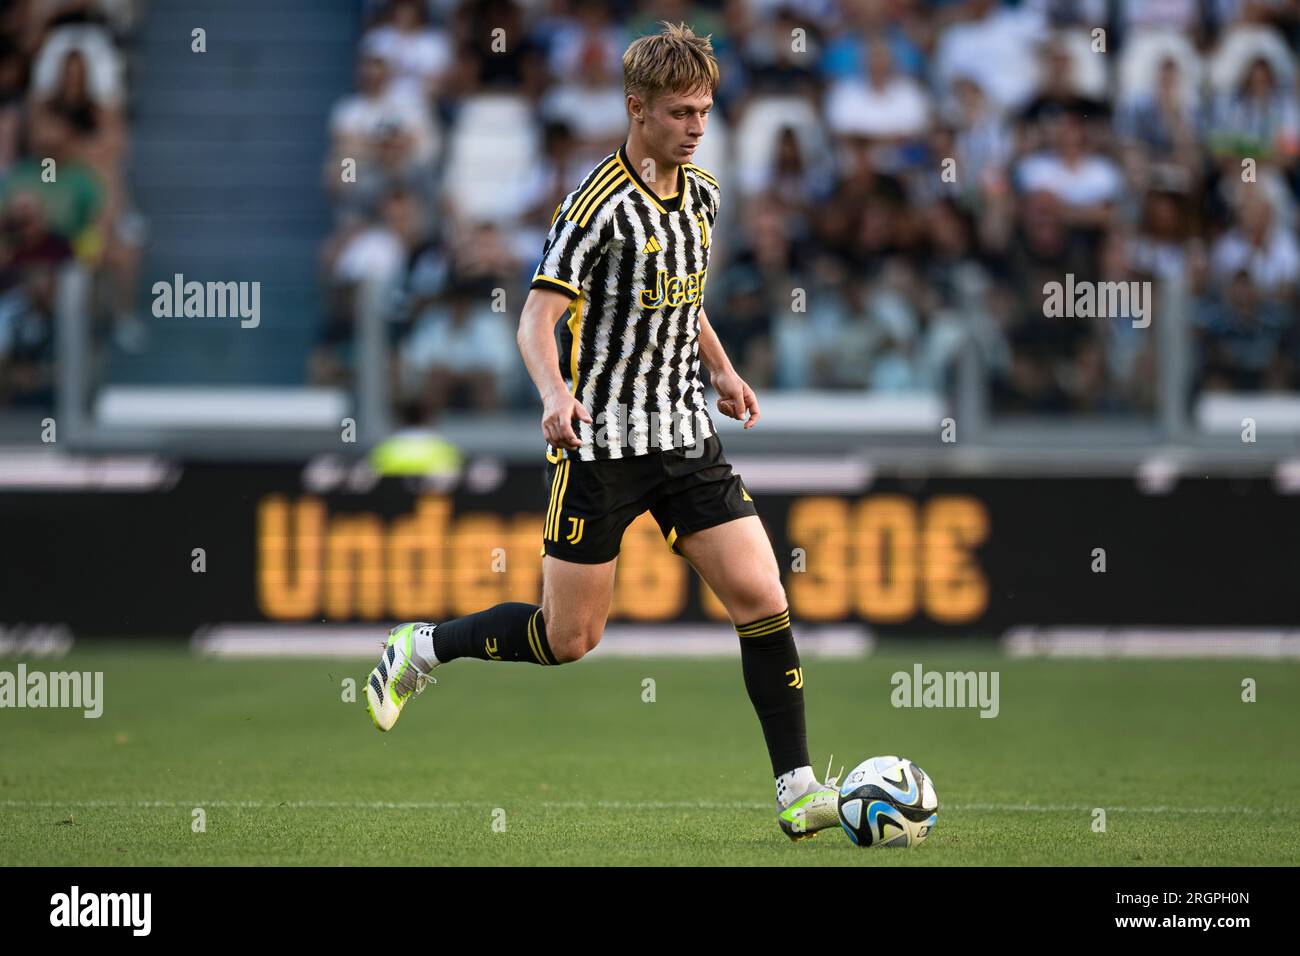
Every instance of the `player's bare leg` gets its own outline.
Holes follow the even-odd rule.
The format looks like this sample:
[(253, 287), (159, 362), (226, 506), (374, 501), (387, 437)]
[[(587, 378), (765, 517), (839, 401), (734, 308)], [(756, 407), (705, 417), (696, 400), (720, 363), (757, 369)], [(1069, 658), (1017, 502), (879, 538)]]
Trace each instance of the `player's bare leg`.
[(596, 646), (602, 636), (611, 603), (617, 558), (600, 564), (582, 564), (545, 556), (543, 560), (543, 605), (511, 601), (468, 616), (439, 624), (413, 622), (399, 625), (391, 630), (380, 660), (368, 678), (365, 690), (368, 709), (378, 730), (390, 730), (408, 701), (427, 687), (432, 669), (461, 657), (555, 665), (578, 660)]
[(546, 634), (551, 651), (558, 663), (575, 662), (596, 647), (602, 636), (612, 601), (617, 559), (601, 564), (583, 564), (566, 561), (548, 555), (543, 557), (543, 591), (542, 618), (546, 623)]
[(773, 550), (760, 519), (752, 514), (677, 538), (677, 550), (684, 555), (725, 606), (739, 636), (746, 688), (762, 725), (776, 781), (778, 822), (784, 832), (794, 840), (838, 824), (838, 794), (833, 782), (819, 783), (809, 763), (804, 712), (803, 675), (790, 624), (788, 604)]
[(676, 548), (692, 565), (722, 602), (736, 626), (786, 611), (787, 600), (774, 553), (760, 518), (749, 515), (680, 537), (676, 540)]

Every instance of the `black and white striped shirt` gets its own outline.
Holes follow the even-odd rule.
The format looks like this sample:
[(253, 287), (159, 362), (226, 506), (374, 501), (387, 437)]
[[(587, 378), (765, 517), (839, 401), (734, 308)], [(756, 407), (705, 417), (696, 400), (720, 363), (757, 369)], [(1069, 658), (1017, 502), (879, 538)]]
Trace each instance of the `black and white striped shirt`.
[(711, 234), (721, 200), (717, 180), (692, 163), (679, 167), (676, 193), (666, 199), (655, 196), (621, 148), (602, 161), (558, 207), (531, 287), (559, 291), (572, 299), (560, 336), (560, 371), (570, 390), (594, 418), (596, 423), (574, 423), (582, 445), (575, 455), (585, 461), (642, 455), (672, 447), (688, 447), (714, 434), (699, 374), (699, 312), (706, 280)]

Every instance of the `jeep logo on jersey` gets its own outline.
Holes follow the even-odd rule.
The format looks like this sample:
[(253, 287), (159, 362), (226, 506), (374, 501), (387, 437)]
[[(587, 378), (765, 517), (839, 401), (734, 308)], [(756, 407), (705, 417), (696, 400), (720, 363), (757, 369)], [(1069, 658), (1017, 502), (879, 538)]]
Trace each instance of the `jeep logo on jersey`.
[(684, 302), (691, 303), (698, 301), (702, 296), (707, 272), (707, 268), (684, 276), (669, 276), (667, 270), (661, 269), (657, 271), (655, 289), (640, 289), (640, 302), (643, 308), (654, 309), (664, 306), (676, 307)]

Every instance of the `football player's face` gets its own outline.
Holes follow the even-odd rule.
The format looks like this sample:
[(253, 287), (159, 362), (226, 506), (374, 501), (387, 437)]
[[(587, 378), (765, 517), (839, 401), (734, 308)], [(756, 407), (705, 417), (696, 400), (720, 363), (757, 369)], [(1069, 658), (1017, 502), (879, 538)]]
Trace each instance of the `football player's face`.
[(706, 92), (692, 94), (669, 93), (661, 95), (644, 110), (646, 140), (660, 157), (669, 163), (678, 165), (692, 161), (706, 127), (708, 116), (713, 104), (712, 96)]

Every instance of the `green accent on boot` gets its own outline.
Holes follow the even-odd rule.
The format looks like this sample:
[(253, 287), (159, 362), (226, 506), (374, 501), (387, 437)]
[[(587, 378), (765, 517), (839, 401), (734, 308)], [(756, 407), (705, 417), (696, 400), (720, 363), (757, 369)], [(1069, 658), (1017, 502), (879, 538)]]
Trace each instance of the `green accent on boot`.
[(792, 803), (780, 812), (779, 818), (788, 823), (797, 831), (801, 831), (805, 822), (805, 815), (802, 810), (818, 796), (818, 792), (813, 792), (805, 795)]
[(413, 634), (415, 623), (404, 624), (400, 625), (392, 630), (386, 646), (391, 646), (400, 641), (400, 649), (403, 654), (403, 659), (400, 665), (390, 676), (388, 686), (390, 699), (400, 707), (413, 695), (414, 689), (399, 697), (395, 692), (396, 687), (405, 671), (409, 667), (413, 651)]

